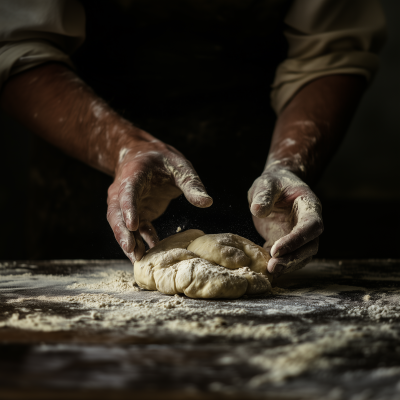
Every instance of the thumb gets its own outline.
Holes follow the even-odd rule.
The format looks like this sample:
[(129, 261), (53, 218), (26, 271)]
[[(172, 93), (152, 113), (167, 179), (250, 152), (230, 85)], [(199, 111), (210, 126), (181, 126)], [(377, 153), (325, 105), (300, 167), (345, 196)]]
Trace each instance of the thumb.
[(205, 188), (198, 175), (189, 161), (185, 160), (185, 163), (180, 159), (180, 163), (174, 167), (173, 176), (176, 184), (182, 191), (187, 200), (193, 205), (197, 207), (204, 208), (209, 207), (213, 204), (213, 200), (208, 194)]
[(198, 177), (197, 178), (193, 178), (182, 185), (178, 185), (184, 194), (187, 200), (193, 205), (197, 207), (204, 208), (210, 207), (213, 203), (213, 199), (209, 196), (204, 186)]
[(275, 178), (265, 177), (261, 176), (254, 182), (248, 193), (248, 199), (250, 210), (253, 215), (258, 218), (264, 218), (268, 216), (272, 211), (274, 205), (281, 193), (279, 182)]

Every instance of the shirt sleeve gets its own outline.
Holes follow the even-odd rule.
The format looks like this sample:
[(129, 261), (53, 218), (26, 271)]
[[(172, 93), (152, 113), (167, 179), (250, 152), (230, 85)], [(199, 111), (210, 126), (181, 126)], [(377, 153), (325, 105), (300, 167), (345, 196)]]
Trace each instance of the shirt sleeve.
[(312, 80), (323, 76), (337, 74), (354, 74), (364, 76), (369, 82), (378, 68), (378, 53), (384, 43), (386, 37), (385, 18), (378, 0), (294, 0), (284, 20), (285, 26), (284, 33), (288, 42), (288, 57), (278, 66), (272, 87), (271, 98), (272, 106), (278, 115), (299, 89)]
[(13, 75), (46, 62), (52, 61), (61, 62), (74, 67), (69, 57), (83, 42), (85, 38), (85, 15), (83, 7), (77, 0), (0, 0), (0, 91), (8, 78)]

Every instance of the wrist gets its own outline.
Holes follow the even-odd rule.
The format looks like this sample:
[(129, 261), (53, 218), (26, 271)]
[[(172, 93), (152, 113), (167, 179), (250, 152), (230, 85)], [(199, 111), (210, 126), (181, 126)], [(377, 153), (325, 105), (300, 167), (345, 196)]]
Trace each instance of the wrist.
[(112, 127), (115, 133), (114, 144), (112, 154), (112, 168), (114, 176), (117, 174), (120, 169), (125, 163), (128, 157), (130, 159), (142, 151), (150, 142), (158, 140), (154, 136), (143, 130), (132, 125), (129, 121), (123, 120), (123, 123), (117, 124)]
[(289, 172), (295, 175), (302, 180), (305, 181), (307, 177), (307, 171), (306, 164), (298, 154), (297, 156), (293, 157), (287, 157), (279, 159), (268, 159), (266, 166), (264, 170), (263, 174), (268, 174), (272, 173), (273, 174), (285, 172)]

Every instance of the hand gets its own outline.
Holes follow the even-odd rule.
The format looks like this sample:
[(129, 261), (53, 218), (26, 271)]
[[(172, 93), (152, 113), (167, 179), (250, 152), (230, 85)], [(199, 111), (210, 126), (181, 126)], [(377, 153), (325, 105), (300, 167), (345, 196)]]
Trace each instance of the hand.
[(322, 208), (319, 200), (307, 185), (293, 173), (285, 169), (269, 167), (254, 183), (248, 193), (249, 203), (256, 229), (265, 240), (264, 248), (270, 252), (271, 258), (268, 264), (268, 270), (276, 276), (304, 267), (318, 251), (319, 237), (323, 231)]
[(120, 246), (131, 261), (140, 260), (146, 250), (141, 235), (151, 248), (158, 242), (158, 236), (151, 222), (162, 214), (166, 209), (170, 201), (183, 193), (188, 201), (195, 206), (203, 208), (211, 206), (213, 201), (206, 191), (199, 177), (190, 162), (176, 149), (158, 140), (136, 142), (134, 146), (121, 149), (119, 162), (116, 169), (115, 179), (108, 191), (108, 206), (107, 219)]

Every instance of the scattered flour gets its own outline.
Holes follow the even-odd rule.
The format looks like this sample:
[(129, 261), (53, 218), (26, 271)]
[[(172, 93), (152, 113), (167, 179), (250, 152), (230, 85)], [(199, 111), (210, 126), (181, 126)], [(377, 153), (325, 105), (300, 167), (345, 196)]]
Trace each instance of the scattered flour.
[[(328, 325), (322, 326), (313, 326), (307, 333), (300, 335), (295, 338), (294, 342), (287, 345), (265, 350), (258, 354), (251, 354), (247, 361), (252, 365), (257, 366), (266, 371), (265, 373), (257, 375), (250, 380), (249, 385), (253, 387), (257, 387), (269, 383), (278, 383), (293, 377), (298, 376), (306, 372), (315, 371), (319, 371), (340, 365), (346, 357), (341, 357), (341, 353), (344, 353), (350, 349), (363, 352), (363, 338), (368, 337), (373, 340), (374, 337), (382, 337), (382, 334), (397, 340), (399, 336), (397, 329), (388, 325), (376, 325), (364, 326), (350, 325), (344, 326), (338, 323)], [(235, 364), (243, 360), (243, 354), (235, 359)], [(318, 340), (311, 340), (317, 336)]]
[[(375, 292), (373, 291), (369, 294), (367, 294), (362, 297), (363, 303), (354, 307), (349, 308), (346, 313), (347, 316), (367, 318), (374, 320), (378, 320), (385, 318), (391, 320), (396, 318), (400, 318), (400, 292), (399, 290), (387, 288), (388, 293)], [(376, 299), (371, 298), (371, 294), (375, 294)]]
[(102, 281), (94, 283), (90, 283), (80, 282), (67, 286), (67, 289), (80, 289), (84, 288), (90, 290), (94, 290), (111, 291), (119, 293), (129, 291), (138, 291), (140, 290), (136, 284), (135, 281), (133, 272), (121, 271), (103, 272), (98, 274), (106, 279)]
[[(163, 299), (135, 301), (130, 301), (106, 294), (83, 293), (76, 296), (43, 296), (14, 299), (9, 300), (7, 304), (41, 307), (40, 311), (27, 314), (20, 312), (13, 313), (10, 318), (0, 323), (0, 327), (8, 327), (41, 331), (77, 330), (81, 329), (122, 331), (125, 335), (164, 337), (168, 336), (181, 337), (184, 341), (209, 336), (227, 339), (265, 340), (284, 337), (289, 338), (293, 333), (291, 329), (291, 323), (273, 323), (266, 321), (260, 324), (250, 321), (237, 323), (227, 319), (240, 316), (249, 315), (251, 311), (241, 307), (235, 307), (233, 302), (215, 301), (201, 304), (196, 300), (177, 295)], [(49, 313), (49, 304), (61, 303), (66, 309), (83, 310), (82, 314), (75, 317), (63, 317)]]
[(9, 320), (4, 322), (0, 322), (0, 327), (18, 328), (19, 329), (39, 331), (45, 332), (49, 332), (74, 329), (72, 328), (77, 325), (75, 324), (82, 318), (80, 317), (69, 319), (59, 316), (51, 316), (45, 315), (41, 313), (37, 313), (29, 314), (22, 318), (19, 313), (14, 313)]
[[(142, 291), (134, 285), (133, 272), (109, 270), (94, 274), (88, 279), (75, 275), (66, 283), (65, 277), (34, 275), (15, 275), (14, 279), (49, 279), (52, 288), (56, 279), (63, 283), (63, 295), (47, 295), (11, 298), (5, 301), (6, 310), (2, 314), (5, 320), (0, 321), (0, 328), (13, 328), (45, 332), (68, 331), (82, 331), (95, 335), (102, 331), (126, 337), (139, 337), (188, 342), (212, 338), (222, 343), (237, 341), (231, 352), (218, 360), (221, 365), (231, 365), (249, 366), (260, 371), (246, 384), (253, 388), (274, 384), (314, 371), (322, 372), (332, 367), (336, 368), (343, 364), (347, 352), (355, 350), (357, 355), (379, 353), (379, 340), (383, 337), (391, 339), (395, 342), (399, 340), (399, 324), (390, 321), (400, 318), (400, 290), (387, 289), (386, 293), (370, 290), (361, 287), (329, 284), (324, 286), (295, 289), (274, 287), (272, 291), (275, 296), (259, 296), (249, 300), (247, 296), (238, 300), (194, 300), (181, 295), (167, 296)], [(356, 317), (350, 323), (331, 319), (320, 323), (308, 318), (306, 314), (320, 311), (324, 306), (340, 312), (341, 317)], [(351, 295), (359, 299), (356, 304), (344, 296), (342, 301), (337, 294), (341, 292), (355, 292)], [(398, 374), (397, 370), (382, 373)], [(83, 291), (75, 296), (76, 290)]]
[(382, 318), (400, 318), (400, 306), (392, 305), (386, 305), (374, 304), (367, 307), (356, 307), (352, 308), (348, 311), (347, 315), (355, 317), (368, 317), (372, 319), (378, 320)]
[(16, 277), (21, 278), (33, 277), (32, 276), (33, 274), (28, 272), (26, 273), (15, 275), (3, 275), (2, 274), (1, 279), (12, 279)]
[(35, 303), (39, 302), (50, 303), (59, 303), (80, 305), (89, 308), (102, 308), (116, 305), (125, 303), (125, 300), (117, 298), (105, 293), (99, 294), (83, 293), (75, 296), (46, 296), (30, 297), (14, 299), (10, 300), (6, 303), (13, 304), (32, 301)]

